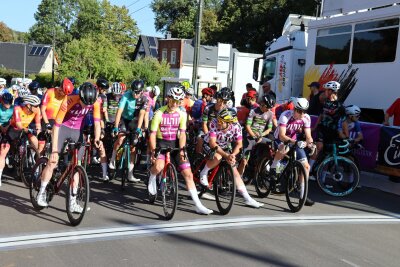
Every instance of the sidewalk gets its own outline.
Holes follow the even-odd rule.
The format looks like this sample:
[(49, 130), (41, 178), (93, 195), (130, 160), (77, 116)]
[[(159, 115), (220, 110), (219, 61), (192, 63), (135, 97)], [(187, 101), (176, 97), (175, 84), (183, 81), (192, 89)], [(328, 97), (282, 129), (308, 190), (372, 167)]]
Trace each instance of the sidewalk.
[(370, 172), (366, 172), (362, 171), (361, 173), (360, 182), (361, 186), (375, 188), (381, 190), (385, 192), (392, 193), (398, 195), (400, 195), (400, 183), (397, 183), (390, 181), (388, 176)]

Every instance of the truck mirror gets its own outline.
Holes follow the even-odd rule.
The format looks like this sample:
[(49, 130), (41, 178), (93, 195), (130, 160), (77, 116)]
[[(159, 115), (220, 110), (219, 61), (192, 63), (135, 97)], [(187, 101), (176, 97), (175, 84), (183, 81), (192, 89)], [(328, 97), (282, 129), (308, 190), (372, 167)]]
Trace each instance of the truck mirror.
[(258, 76), (259, 70), (260, 58), (258, 58), (254, 60), (253, 71), (253, 79), (258, 82)]

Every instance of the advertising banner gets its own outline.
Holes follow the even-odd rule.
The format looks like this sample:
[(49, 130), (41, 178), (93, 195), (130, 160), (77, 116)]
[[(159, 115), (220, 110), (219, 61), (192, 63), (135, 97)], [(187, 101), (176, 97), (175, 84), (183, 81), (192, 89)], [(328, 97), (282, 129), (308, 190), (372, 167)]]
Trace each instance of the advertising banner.
[(358, 161), (360, 165), (361, 170), (373, 170), (376, 166), (376, 161), (378, 153), (379, 142), (380, 138), (380, 131), (382, 126), (378, 124), (366, 123), (360, 123), (363, 135), (364, 139), (362, 143), (363, 148), (354, 150), (354, 156), (358, 158)]
[(381, 129), (379, 145), (379, 150), (378, 163), (377, 170), (381, 172), (389, 175), (400, 176), (400, 128), (394, 127), (390, 127), (382, 126)]

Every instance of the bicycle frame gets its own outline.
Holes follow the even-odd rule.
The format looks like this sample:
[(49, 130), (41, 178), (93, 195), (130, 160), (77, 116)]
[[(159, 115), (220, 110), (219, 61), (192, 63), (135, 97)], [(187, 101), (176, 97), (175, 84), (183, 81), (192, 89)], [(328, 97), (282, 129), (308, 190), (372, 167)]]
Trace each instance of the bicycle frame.
[(68, 143), (67, 145), (68, 147), (74, 144), (74, 147), (71, 153), (72, 153), (72, 159), (68, 165), (66, 169), (62, 174), (57, 180), (54, 187), (55, 191), (55, 194), (58, 194), (65, 180), (71, 173), (76, 165), (78, 165), (78, 153), (80, 144), (78, 143)]

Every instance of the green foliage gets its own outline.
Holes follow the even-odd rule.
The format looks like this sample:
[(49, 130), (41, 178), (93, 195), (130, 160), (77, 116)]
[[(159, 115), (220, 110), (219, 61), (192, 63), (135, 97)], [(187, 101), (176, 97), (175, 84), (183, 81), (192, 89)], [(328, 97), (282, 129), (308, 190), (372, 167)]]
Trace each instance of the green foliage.
[(8, 69), (4, 68), (0, 68), (0, 77), (6, 79), (8, 84), (10, 84), (12, 78), (21, 77), (23, 77), (23, 73), (20, 72), (16, 70)]
[[(49, 88), (53, 87), (52, 80), (52, 73), (41, 73), (39, 74), (33, 76), (35, 77), (28, 77), (30, 78), (33, 80), (34, 80), (38, 81), (41, 86), (41, 87), (45, 87)], [(59, 80), (59, 77), (55, 76), (55, 81)]]
[(173, 77), (174, 75), (170, 70), (168, 63), (164, 61), (160, 63), (157, 59), (148, 57), (146, 57), (131, 63), (131, 77), (128, 81), (139, 78), (144, 80), (147, 85), (151, 86), (158, 85), (161, 78), (166, 76)]
[(11, 29), (7, 27), (8, 26), (4, 23), (0, 21), (0, 41), (5, 42), (9, 42), (13, 41), (13, 33)]

